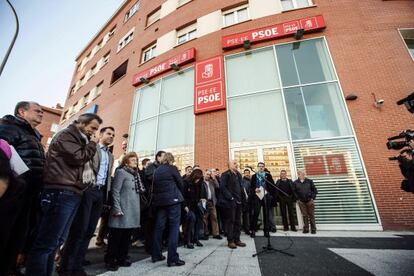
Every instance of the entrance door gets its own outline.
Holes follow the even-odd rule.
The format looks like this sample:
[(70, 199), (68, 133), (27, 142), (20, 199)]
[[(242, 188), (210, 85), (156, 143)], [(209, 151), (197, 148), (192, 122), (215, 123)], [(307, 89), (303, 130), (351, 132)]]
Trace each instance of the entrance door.
[[(231, 158), (238, 162), (240, 170), (242, 171), (246, 168), (252, 168), (256, 171), (258, 162), (264, 162), (276, 183), (282, 169), (287, 171), (288, 178), (295, 179), (296, 177), (296, 173), (293, 165), (294, 163), (291, 148), (289, 144), (271, 144), (273, 145), (268, 145), (252, 147), (237, 148), (231, 149)], [(282, 220), (279, 207), (274, 210), (274, 222), (280, 227), (282, 224)]]

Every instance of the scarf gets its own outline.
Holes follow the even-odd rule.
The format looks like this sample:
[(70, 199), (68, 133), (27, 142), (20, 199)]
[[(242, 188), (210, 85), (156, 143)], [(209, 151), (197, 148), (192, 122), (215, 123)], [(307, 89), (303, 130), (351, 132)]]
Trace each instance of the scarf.
[(263, 172), (257, 172), (256, 175), (256, 187), (264, 187), (265, 185), (265, 174), (267, 173)]
[[(93, 169), (93, 158), (90, 158), (92, 159), (88, 161), (84, 164), (82, 178), (82, 183), (85, 185), (94, 185), (96, 182), (96, 177), (95, 173)], [(86, 135), (81, 132), (80, 132), (83, 139), (85, 140), (86, 144), (89, 143), (89, 140)]]
[(124, 166), (123, 169), (134, 176), (134, 180), (135, 188), (136, 193), (143, 193), (146, 191), (141, 179), (140, 175), (139, 175), (138, 171), (126, 166)]

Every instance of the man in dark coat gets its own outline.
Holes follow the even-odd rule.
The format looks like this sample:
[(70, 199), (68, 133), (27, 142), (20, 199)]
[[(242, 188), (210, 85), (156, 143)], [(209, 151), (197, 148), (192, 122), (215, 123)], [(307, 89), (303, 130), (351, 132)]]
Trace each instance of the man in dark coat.
[(238, 247), (244, 247), (247, 245), (240, 241), (240, 237), (242, 205), (242, 177), (238, 170), (238, 163), (234, 160), (229, 161), (229, 169), (221, 175), (219, 204), (222, 208), (224, 219), (225, 230), (227, 234), (228, 246), (230, 249), (234, 249)]
[[(295, 197), (293, 191), (293, 183), (291, 179), (287, 178), (287, 174), (286, 170), (281, 170), (280, 175), (280, 179), (276, 181), (276, 186), (286, 194), (278, 193), (279, 197), (280, 207), (284, 229), (284, 231), (289, 231), (289, 224), (290, 222), (291, 231), (297, 232), (296, 231), (294, 215), (294, 207)], [(289, 217), (289, 222), (288, 220)]]
[(251, 215), (250, 210), (249, 197), (251, 182), (250, 184), (251, 180), (250, 170), (246, 168), (243, 172), (243, 176), (242, 183), (243, 191), (245, 195), (244, 199), (242, 203), (242, 214), (243, 228), (244, 232), (248, 235), (250, 235), (250, 217)]
[(32, 102), (18, 102), (15, 108), (14, 115), (7, 115), (0, 119), (0, 138), (5, 140), (14, 147), (30, 170), (18, 178), (24, 182), (25, 188), (23, 205), (17, 222), (20, 226), (18, 231), (12, 233), (11, 239), (15, 240), (16, 244), (13, 248), (13, 252), (9, 252), (9, 255), (16, 259), (16, 255), (20, 253), (18, 263), (22, 263), (31, 246), (36, 221), (38, 206), (38, 199), (42, 186), (42, 179), (45, 160), (45, 155), (43, 146), (41, 142), (42, 135), (35, 129), (42, 122), (43, 114), (42, 108), (38, 103)]
[(298, 179), (294, 181), (293, 186), (295, 196), (299, 201), (298, 203), (303, 217), (304, 225), (303, 229), (303, 233), (309, 233), (309, 222), (311, 226), (311, 233), (316, 235), (316, 228), (314, 210), (315, 209), (314, 202), (317, 194), (317, 190), (312, 180), (308, 178), (307, 179), (304, 171), (298, 171)]
[(275, 184), (271, 174), (265, 171), (265, 165), (263, 162), (259, 162), (257, 166), (258, 170), (252, 177), (251, 180), (250, 191), (249, 195), (252, 208), (252, 218), (250, 223), (251, 237), (254, 238), (257, 227), (257, 223), (261, 208), (263, 207), (264, 223), (264, 235), (268, 236), (270, 231), (269, 218), (270, 209), (275, 199), (276, 193), (274, 186)]
[(56, 134), (49, 147), (45, 164), (44, 177), (44, 188), (40, 197), (41, 203), (41, 217), (37, 229), (37, 233), (26, 264), (26, 275), (42, 275), (49, 276), (53, 274), (54, 258), (57, 249), (65, 242), (71, 225), (82, 198), (82, 194), (96, 179), (93, 169), (93, 164), (92, 160), (96, 152), (98, 140), (94, 135), (102, 121), (96, 114), (87, 113), (79, 116), (77, 120), (66, 128)]

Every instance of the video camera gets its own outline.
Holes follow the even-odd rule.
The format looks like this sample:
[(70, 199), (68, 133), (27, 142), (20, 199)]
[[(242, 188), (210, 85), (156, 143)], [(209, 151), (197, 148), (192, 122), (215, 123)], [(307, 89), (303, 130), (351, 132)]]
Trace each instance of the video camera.
[[(394, 150), (399, 150), (405, 147), (409, 146), (409, 142), (414, 139), (414, 131), (410, 130), (404, 130), (406, 131), (402, 131), (399, 135), (391, 137), (387, 139), (388, 141), (386, 144), (386, 145), (389, 150), (393, 149)], [(401, 140), (398, 139), (404, 139), (402, 140)], [(400, 141), (394, 141), (397, 140), (398, 140)]]

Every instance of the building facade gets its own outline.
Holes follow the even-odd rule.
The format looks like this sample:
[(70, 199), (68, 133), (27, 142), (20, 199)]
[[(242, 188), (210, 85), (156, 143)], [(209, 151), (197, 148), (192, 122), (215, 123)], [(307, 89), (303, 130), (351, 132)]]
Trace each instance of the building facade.
[(54, 135), (58, 130), (59, 128), (59, 124), (62, 114), (62, 107), (58, 104), (57, 103), (56, 107), (52, 107), (52, 108), (44, 106), (41, 106), (41, 107), (43, 111), (43, 117), (42, 122), (37, 128), (38, 130), (42, 136), (41, 144), (47, 149)]
[(138, 152), (141, 158), (152, 157), (158, 149), (175, 153), (178, 168), (197, 163), (203, 168), (216, 167), (224, 170), (229, 159), (236, 159), (242, 168), (255, 165), (262, 160), (275, 177), (285, 168), (293, 179), (301, 169), (313, 178), (319, 191), (316, 212), (318, 229), (414, 229), (414, 196), (400, 190), (401, 175), (397, 164), (386, 158), (398, 153), (387, 150), (385, 143), (388, 137), (410, 128), (411, 114), (394, 103), (414, 90), (413, 42), (414, 38), (414, 1), (353, 0), (341, 1), (306, 0), (209, 0), (152, 0), (125, 1), (79, 55), (61, 121), (64, 126), (83, 112), (96, 112), (104, 119), (104, 124), (116, 127), (115, 154), (121, 151), (122, 134), (129, 133), (129, 149)]

